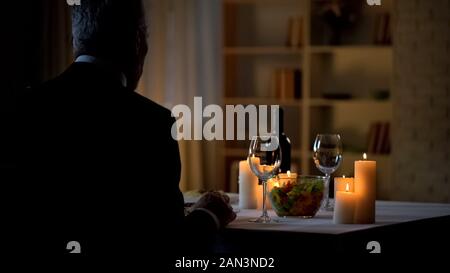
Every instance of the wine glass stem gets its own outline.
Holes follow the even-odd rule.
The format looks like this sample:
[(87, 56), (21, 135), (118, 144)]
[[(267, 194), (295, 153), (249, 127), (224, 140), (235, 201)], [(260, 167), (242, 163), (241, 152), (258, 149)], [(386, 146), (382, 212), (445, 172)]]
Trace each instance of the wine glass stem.
[(262, 212), (262, 217), (268, 217), (268, 215), (266, 205), (266, 199), (267, 189), (267, 185), (266, 180), (264, 180), (262, 181), (263, 187), (263, 195)]
[(327, 180), (326, 183), (326, 190), (325, 194), (326, 196), (326, 200), (325, 204), (327, 208), (330, 204), (329, 205), (329, 200), (330, 192), (329, 194), (330, 184), (330, 174), (326, 173), (328, 174), (325, 175)]

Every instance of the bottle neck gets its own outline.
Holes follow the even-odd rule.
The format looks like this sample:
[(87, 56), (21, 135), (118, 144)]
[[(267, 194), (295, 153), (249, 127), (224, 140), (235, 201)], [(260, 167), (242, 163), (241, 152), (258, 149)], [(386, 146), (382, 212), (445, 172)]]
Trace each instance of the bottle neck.
[(281, 108), (279, 108), (278, 126), (278, 127), (280, 135), (284, 134), (284, 110)]

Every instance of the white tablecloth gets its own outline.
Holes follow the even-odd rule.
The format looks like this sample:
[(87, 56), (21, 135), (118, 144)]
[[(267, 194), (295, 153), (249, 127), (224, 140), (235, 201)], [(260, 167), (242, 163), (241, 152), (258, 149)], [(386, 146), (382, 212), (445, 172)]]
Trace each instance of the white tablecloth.
[(281, 221), (280, 223), (274, 223), (264, 224), (252, 223), (247, 220), (258, 217), (262, 212), (258, 210), (240, 210), (237, 214), (237, 219), (228, 225), (227, 229), (262, 230), (272, 231), (291, 232), (331, 234), (338, 234), (374, 228), (375, 227), (384, 226), (431, 218), (450, 215), (450, 204), (420, 203), (381, 201), (377, 201), (376, 206), (376, 223), (368, 225), (337, 225), (332, 222), (332, 212), (327, 212), (319, 211), (315, 218), (307, 219), (303, 219), (296, 217), (291, 217), (281, 218), (277, 217), (274, 211), (270, 210), (269, 215)]

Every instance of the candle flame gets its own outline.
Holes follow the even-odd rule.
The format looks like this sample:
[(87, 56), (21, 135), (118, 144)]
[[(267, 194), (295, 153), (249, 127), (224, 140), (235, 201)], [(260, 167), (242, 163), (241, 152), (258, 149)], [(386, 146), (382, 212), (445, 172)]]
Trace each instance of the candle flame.
[(349, 190), (349, 183), (346, 183), (346, 192), (350, 191)]
[(345, 178), (345, 175), (343, 175), (343, 178)]
[(367, 158), (367, 154), (365, 152), (363, 155), (363, 159), (366, 160)]
[(287, 174), (287, 175), (290, 179), (291, 176), (291, 173), (288, 169)]

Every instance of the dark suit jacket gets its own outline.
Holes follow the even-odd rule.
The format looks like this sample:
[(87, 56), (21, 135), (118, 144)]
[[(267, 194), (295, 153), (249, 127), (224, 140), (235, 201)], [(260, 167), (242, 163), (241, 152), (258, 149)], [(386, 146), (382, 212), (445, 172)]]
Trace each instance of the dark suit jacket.
[(189, 218), (184, 217), (183, 198), (178, 186), (181, 168), (178, 145), (171, 135), (171, 127), (174, 121), (169, 111), (135, 92), (124, 87), (108, 71), (93, 64), (83, 63), (74, 63), (60, 76), (40, 86), (22, 91), (18, 98), (19, 122), (18, 185), (25, 222), (23, 231), (36, 246), (42, 255), (66, 253), (66, 243), (73, 240), (81, 242), (82, 255), (92, 256), (117, 254), (122, 255), (144, 255), (155, 249), (162, 253), (177, 254), (187, 243), (185, 239), (204, 239), (213, 233), (215, 223), (209, 215), (194, 214)]

